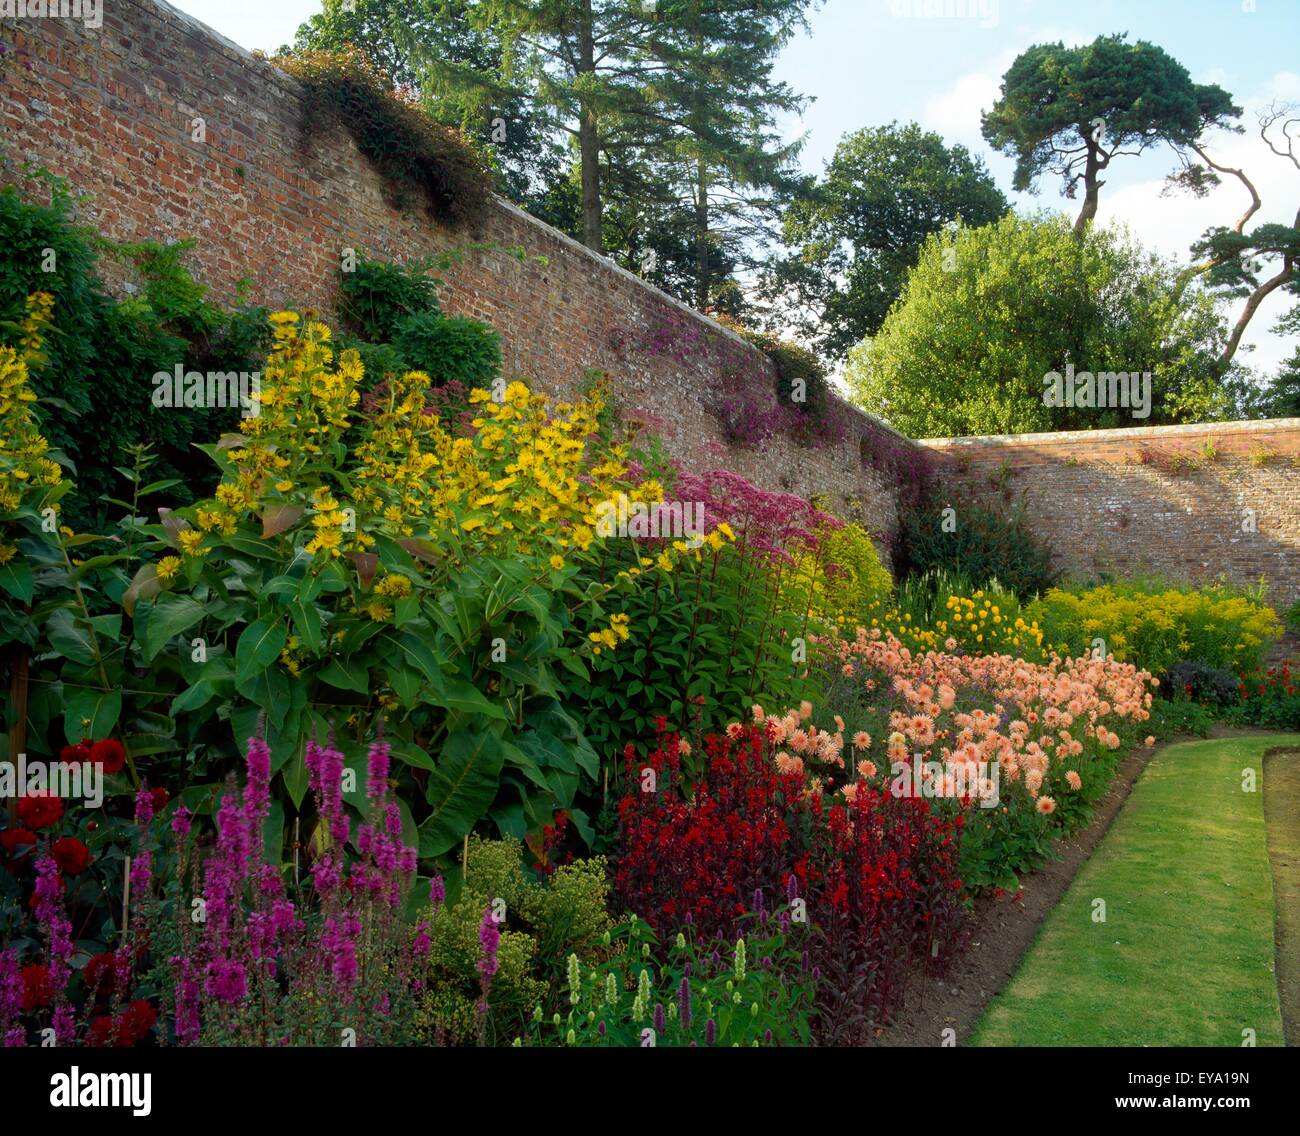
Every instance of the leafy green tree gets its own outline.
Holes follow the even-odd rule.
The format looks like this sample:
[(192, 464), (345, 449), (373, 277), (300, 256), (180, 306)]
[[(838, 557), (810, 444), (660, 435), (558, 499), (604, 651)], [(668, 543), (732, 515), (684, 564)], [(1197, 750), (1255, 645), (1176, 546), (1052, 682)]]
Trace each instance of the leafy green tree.
[[(1197, 288), (1179, 294), (1177, 268), (1140, 248), (1125, 232), (1089, 228), (1080, 240), (1061, 215), (1018, 216), (1010, 213), (991, 226), (938, 233), (928, 239), (898, 301), (877, 334), (851, 351), (845, 374), (858, 404), (914, 436), (1004, 433), (1193, 421), (1230, 416), (1232, 401), (1213, 369), (1224, 329), (1210, 296)], [(1129, 408), (1048, 405), (1047, 374), (1150, 371), (1150, 417), (1135, 418)]]
[[(478, 0), (467, 17), (475, 27), (500, 35), (503, 45), (503, 75), (508, 82), (525, 82), (533, 91), (532, 107), (549, 116), (577, 147), (581, 214), (580, 240), (597, 253), (603, 250), (601, 154), (638, 146), (636, 133), (629, 139), (622, 130), (630, 118), (645, 116), (650, 102), (648, 83), (657, 65), (644, 49), (658, 6), (638, 0)], [(515, 59), (522, 59), (522, 68), (515, 69)]]
[(973, 227), (992, 222), (1007, 212), (1008, 204), (981, 162), (960, 145), (947, 147), (940, 135), (922, 130), (917, 124), (891, 125), (863, 129), (843, 137), (816, 188), (789, 207), (784, 218), (784, 243), (794, 251), (774, 264), (765, 282), (764, 294), (784, 300), (801, 332), (829, 354), (841, 359), (854, 344), (879, 330), (927, 236), (958, 219)]
[(1017, 191), (1029, 190), (1045, 171), (1062, 177), (1065, 197), (1074, 198), (1081, 182), (1085, 196), (1074, 227), (1078, 233), (1096, 216), (1102, 174), (1117, 155), (1136, 155), (1163, 143), (1187, 148), (1212, 126), (1231, 128), (1231, 120), (1241, 113), (1227, 92), (1216, 85), (1194, 84), (1185, 68), (1158, 46), (1142, 40), (1128, 44), (1126, 34), (1099, 37), (1083, 47), (1067, 48), (1062, 43), (1034, 45), (1019, 55), (1004, 76), (1001, 97), (982, 117), (983, 136), (995, 149), (1016, 159), (1014, 186)]
[(687, 298), (699, 308), (708, 307), (736, 264), (749, 261), (748, 248), (773, 237), (781, 206), (804, 183), (793, 167), (801, 142), (782, 142), (776, 123), (776, 115), (801, 113), (808, 100), (771, 76), (776, 55), (803, 23), (807, 0), (666, 0), (659, 7), (645, 49), (657, 67), (650, 90), (654, 100), (646, 127), (646, 151), (671, 197), (671, 211), (685, 214), (682, 227), (689, 228), (693, 244), (692, 292)]

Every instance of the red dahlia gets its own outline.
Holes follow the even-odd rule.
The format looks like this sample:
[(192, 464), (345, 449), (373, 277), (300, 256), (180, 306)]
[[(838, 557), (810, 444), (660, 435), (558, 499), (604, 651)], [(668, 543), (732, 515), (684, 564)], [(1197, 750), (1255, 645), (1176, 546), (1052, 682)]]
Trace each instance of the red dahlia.
[(29, 849), (37, 843), (37, 837), (35, 833), (25, 828), (10, 828), (0, 833), (0, 851), (7, 857), (13, 857), (20, 847)]
[(157, 1020), (157, 1011), (147, 1000), (135, 1000), (120, 1013), (112, 1017), (102, 1015), (92, 1019), (86, 1037), (86, 1045), (93, 1047), (131, 1047), (143, 1040)]
[(68, 875), (76, 875), (86, 870), (90, 863), (91, 858), (89, 849), (82, 841), (74, 837), (64, 837), (51, 844), (51, 854), (61, 870)]
[(79, 764), (83, 764), (92, 760), (92, 748), (94, 743), (89, 739), (83, 738), (79, 744), (65, 746), (60, 752), (60, 759), (65, 762)]
[(113, 952), (105, 951), (90, 958), (83, 969), (82, 978), (87, 988), (97, 994), (108, 994), (112, 992), (115, 984), (116, 968), (116, 959)]
[(40, 964), (32, 964), (21, 969), (21, 977), (23, 985), (22, 1010), (26, 1013), (48, 1006), (53, 999), (54, 993), (49, 981), (48, 967)]
[(90, 760), (102, 765), (105, 774), (114, 774), (122, 770), (125, 760), (125, 752), (122, 743), (115, 739), (106, 739), (94, 743), (91, 749)]
[(36, 830), (50, 826), (59, 820), (63, 811), (63, 801), (57, 796), (46, 793), (24, 795), (18, 798), (16, 806), (16, 814), (19, 821), (28, 828)]

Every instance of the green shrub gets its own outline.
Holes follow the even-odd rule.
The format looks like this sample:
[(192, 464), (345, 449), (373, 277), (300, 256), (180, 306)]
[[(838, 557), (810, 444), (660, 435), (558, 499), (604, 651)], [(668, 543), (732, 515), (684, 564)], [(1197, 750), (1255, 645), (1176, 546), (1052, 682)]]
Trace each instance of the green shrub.
[(1210, 711), (1200, 704), (1186, 699), (1176, 700), (1157, 698), (1151, 703), (1148, 727), (1155, 738), (1162, 740), (1188, 733), (1201, 737), (1207, 737), (1213, 721)]
[(376, 344), (391, 341), (402, 320), (414, 315), (439, 312), (438, 288), (440, 280), (428, 274), (436, 261), (424, 259), (401, 263), (381, 261), (361, 256), (351, 270), (340, 272), (340, 318), (345, 329), (362, 340)]
[(1296, 600), (1286, 611), (1283, 617), (1286, 626), (1293, 632), (1300, 633), (1300, 600)]
[[(32, 370), (33, 388), (51, 410), (44, 415), (44, 430), (52, 446), (63, 451), (74, 465), (78, 489), (65, 503), (68, 524), (79, 529), (101, 529), (105, 516), (101, 498), (123, 492), (123, 482), (117, 471), (131, 445), (149, 442), (157, 458), (153, 476), (174, 481), (177, 504), (186, 504), (213, 482), (210, 465), (193, 443), (217, 437), (237, 424), (239, 410), (154, 407), (152, 376), (181, 365), (188, 371), (257, 371), (270, 335), (262, 309), (224, 310), (211, 303), (181, 262), (193, 243), (113, 245), (73, 223), (70, 191), (59, 178), (45, 177), (52, 191), (49, 205), (28, 202), (13, 185), (0, 189), (0, 321), (8, 325), (21, 316), (28, 293), (45, 290), (54, 296), (53, 324), (46, 338), (45, 364)], [(119, 303), (109, 296), (100, 278), (97, 249), (131, 264), (142, 290)]]
[[(613, 651), (597, 649), (587, 676), (566, 676), (569, 700), (603, 764), (619, 763), (627, 743), (642, 746), (655, 737), (655, 721), (663, 715), (671, 728), (696, 741), (704, 734), (721, 730), (744, 708), (753, 704), (796, 705), (813, 695), (816, 685), (808, 672), (806, 639), (822, 626), (810, 609), (806, 589), (789, 590), (784, 582), (806, 550), (792, 531), (815, 532), (829, 519), (805, 501), (763, 491), (733, 473), (714, 471), (702, 478), (684, 473), (663, 488), (665, 501), (698, 502), (705, 505), (706, 531), (718, 520), (728, 526), (709, 533), (694, 551), (685, 540), (627, 538), (605, 541), (601, 565), (583, 585), (620, 580), (616, 603), (628, 617), (629, 641)], [(594, 605), (579, 610), (577, 617), (589, 637), (601, 634), (602, 610)], [(699, 746), (685, 764), (692, 775), (701, 756)], [(796, 639), (806, 640), (802, 660), (792, 648)]]
[[(1019, 509), (1004, 515), (977, 504), (931, 497), (915, 508), (901, 511), (895, 566), (899, 580), (940, 568), (975, 582), (995, 579), (1024, 599), (1051, 586), (1058, 574), (1051, 566), (1051, 550), (1032, 535)], [(946, 508), (953, 507), (952, 524), (944, 524)]]
[(893, 581), (870, 534), (861, 524), (850, 522), (838, 528), (825, 527), (818, 532), (815, 544), (797, 557), (793, 569), (784, 574), (782, 600), (797, 611), (811, 610), (822, 618), (851, 630), (859, 625), (866, 625), (891, 594)]
[[(429, 1040), (440, 1034), (453, 1044), (470, 1044), (482, 1035), (488, 1043), (503, 1044), (517, 1037), (536, 1005), (557, 1006), (569, 953), (594, 963), (607, 951), (603, 938), (614, 924), (606, 910), (609, 886), (603, 857), (562, 865), (544, 882), (534, 882), (524, 873), (521, 844), (514, 840), (484, 840), (471, 836), (468, 845), (467, 870), (458, 898), (437, 914), (433, 924), (428, 986), (422, 1001), (421, 1026)], [(482, 993), (476, 965), (483, 954), (478, 935), (485, 911), (499, 900), (504, 904), (505, 915), (498, 952), (499, 969), (493, 977), (486, 1020), (475, 1009)]]
[(1256, 598), (1224, 586), (1209, 586), (1199, 589), (1138, 580), (1081, 589), (1053, 588), (1027, 607), (1026, 615), (1037, 620), (1052, 645), (1064, 644), (1072, 654), (1093, 651), (1097, 639), (1119, 661), (1133, 663), (1155, 674), (1165, 674), (1174, 664), (1189, 659), (1236, 672), (1258, 666), (1271, 642), (1277, 638), (1281, 626), (1275, 613)]
[(393, 348), (410, 369), (426, 372), (436, 387), (452, 381), (459, 381), (470, 387), (488, 388), (501, 369), (502, 357), (499, 333), (484, 323), (470, 318), (443, 316), (433, 311), (409, 316), (400, 321), (393, 336)]

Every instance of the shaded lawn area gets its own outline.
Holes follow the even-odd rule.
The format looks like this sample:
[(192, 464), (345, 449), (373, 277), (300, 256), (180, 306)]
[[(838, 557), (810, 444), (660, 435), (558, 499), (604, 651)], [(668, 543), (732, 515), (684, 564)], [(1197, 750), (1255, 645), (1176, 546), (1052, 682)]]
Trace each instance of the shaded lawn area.
[[(1267, 748), (1300, 743), (1300, 735), (1264, 735), (1183, 743), (1155, 754), (1106, 837), (1043, 926), (1015, 976), (978, 1023), (968, 1044), (1058, 1046), (1241, 1046), (1245, 1029), (1255, 1030), (1256, 1045), (1284, 1044), (1274, 969), (1274, 896), (1264, 825), (1262, 759)], [(1243, 792), (1243, 769), (1255, 770), (1256, 792)], [(1094, 900), (1104, 899), (1106, 922), (1094, 922)]]

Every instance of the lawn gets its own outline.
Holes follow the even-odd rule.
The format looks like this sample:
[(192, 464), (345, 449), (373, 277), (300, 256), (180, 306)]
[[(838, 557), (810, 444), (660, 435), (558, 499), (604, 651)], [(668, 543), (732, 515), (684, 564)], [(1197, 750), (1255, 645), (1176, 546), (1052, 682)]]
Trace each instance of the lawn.
[[(1275, 735), (1183, 743), (1161, 751), (1150, 762), (1113, 827), (1048, 921), (1008, 987), (996, 998), (975, 1029), (971, 1045), (1106, 1046), (1241, 1046), (1245, 1030), (1253, 1030), (1257, 1045), (1281, 1045), (1283, 1036), (1274, 966), (1274, 895), (1266, 844), (1261, 772), (1263, 751), (1273, 746), (1296, 744), (1300, 737)], [(1243, 769), (1255, 770), (1256, 792), (1243, 792)], [(1104, 901), (1104, 922), (1093, 920), (1098, 900)]]

